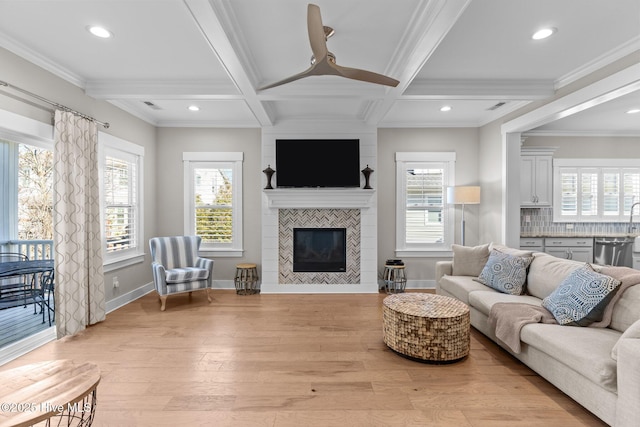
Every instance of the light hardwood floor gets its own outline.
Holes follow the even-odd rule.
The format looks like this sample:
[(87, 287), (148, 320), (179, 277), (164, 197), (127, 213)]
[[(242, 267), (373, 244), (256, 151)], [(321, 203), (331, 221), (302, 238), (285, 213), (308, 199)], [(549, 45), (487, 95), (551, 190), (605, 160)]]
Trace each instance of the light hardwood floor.
[(386, 294), (261, 295), (237, 296), (234, 291), (213, 291), (213, 303), (207, 304), (204, 292), (169, 297), (166, 312), (160, 312), (157, 294), (152, 293), (108, 315), (107, 320), (78, 335), (50, 343), (0, 368), (6, 369), (37, 361), (68, 358), (79, 362), (90, 361), (100, 365), (102, 377), (98, 390), (96, 426), (387, 426), (489, 427), (576, 426), (602, 426), (606, 425), (472, 328), (472, 354), (461, 362), (448, 365), (431, 365), (408, 360), (394, 353), (383, 344), (381, 334), (381, 304)]

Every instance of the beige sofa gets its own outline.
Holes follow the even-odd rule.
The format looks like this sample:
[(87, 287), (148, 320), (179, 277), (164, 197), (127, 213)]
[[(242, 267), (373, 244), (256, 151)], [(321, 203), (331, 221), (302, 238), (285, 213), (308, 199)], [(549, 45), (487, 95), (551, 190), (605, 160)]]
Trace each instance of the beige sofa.
[[(610, 323), (608, 327), (562, 326), (558, 324), (529, 323), (520, 330), (520, 352), (516, 353), (497, 338), (488, 318), (493, 304), (518, 302), (541, 306), (543, 300), (572, 272), (586, 264), (563, 259), (540, 253), (524, 254), (517, 250), (498, 246), (498, 250), (516, 255), (532, 255), (533, 259), (527, 270), (525, 294), (513, 295), (499, 292), (474, 280), (476, 271), (469, 274), (477, 260), (464, 259), (475, 255), (470, 250), (454, 251), (454, 260), (438, 262), (436, 266), (436, 293), (464, 301), (470, 308), (472, 326), (496, 342), (529, 367), (608, 424), (617, 427), (640, 426), (640, 320), (640, 286), (629, 286), (620, 293), (609, 309)], [(454, 269), (460, 271), (467, 274), (454, 275)], [(615, 268), (601, 269), (602, 274)], [(636, 270), (627, 269), (629, 273), (635, 274)]]

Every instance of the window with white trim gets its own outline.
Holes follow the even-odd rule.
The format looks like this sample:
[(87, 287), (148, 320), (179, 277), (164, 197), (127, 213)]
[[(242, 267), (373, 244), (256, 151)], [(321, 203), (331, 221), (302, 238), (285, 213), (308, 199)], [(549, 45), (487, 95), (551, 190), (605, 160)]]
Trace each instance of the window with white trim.
[(52, 192), (53, 145), (51, 142), (37, 141), (22, 142), (0, 139), (0, 180), (4, 183), (0, 187), (0, 214), (4, 220), (0, 229), (0, 241), (10, 240), (31, 241), (51, 241), (53, 234), (52, 207), (53, 209)]
[(553, 191), (554, 203), (554, 222), (623, 222), (628, 221), (632, 204), (640, 201), (640, 169), (638, 160), (624, 159), (554, 159), (554, 187)]
[(396, 157), (397, 212), (396, 217), (396, 256), (438, 256), (445, 252), (449, 252), (454, 238), (454, 207), (446, 204), (446, 187), (454, 185), (455, 167), (455, 152), (397, 152)]
[(101, 194), (105, 266), (112, 265), (111, 269), (131, 264), (142, 260), (144, 253), (142, 238), (143, 234), (142, 197), (142, 176), (144, 148), (140, 146), (104, 133), (99, 133), (100, 148)]
[(200, 253), (209, 252), (218, 256), (238, 257), (242, 256), (242, 174), (243, 152), (206, 152), (200, 153), (188, 152), (183, 154), (185, 191), (185, 222), (184, 229), (186, 235), (199, 235), (202, 239)]

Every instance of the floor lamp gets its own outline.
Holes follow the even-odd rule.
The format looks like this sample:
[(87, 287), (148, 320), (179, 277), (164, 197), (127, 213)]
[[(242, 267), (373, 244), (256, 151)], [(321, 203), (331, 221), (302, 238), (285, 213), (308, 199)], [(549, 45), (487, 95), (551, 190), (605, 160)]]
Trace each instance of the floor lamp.
[(461, 228), (461, 244), (465, 246), (465, 225), (464, 212), (466, 204), (480, 204), (480, 186), (458, 186), (456, 187), (447, 187), (447, 203), (457, 205), (462, 205)]

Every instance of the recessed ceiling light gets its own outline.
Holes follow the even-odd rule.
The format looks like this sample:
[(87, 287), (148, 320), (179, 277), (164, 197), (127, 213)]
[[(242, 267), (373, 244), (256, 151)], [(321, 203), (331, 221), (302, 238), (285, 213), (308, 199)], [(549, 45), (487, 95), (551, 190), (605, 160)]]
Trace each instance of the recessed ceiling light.
[(441, 113), (442, 112), (446, 112), (451, 110), (452, 108), (453, 107), (446, 105), (448, 106), (444, 106), (440, 108)]
[(640, 113), (640, 108), (634, 108), (629, 110), (625, 113), (629, 114), (633, 114)]
[(192, 105), (187, 108), (191, 111), (199, 111), (200, 109), (199, 107), (195, 105)]
[(545, 39), (555, 33), (558, 29), (550, 27), (548, 28), (544, 28), (537, 31), (532, 35), (532, 39), (537, 40)]
[(106, 28), (98, 26), (87, 26), (86, 29), (92, 34), (97, 37), (102, 38), (109, 38), (113, 37), (113, 33), (106, 29)]

